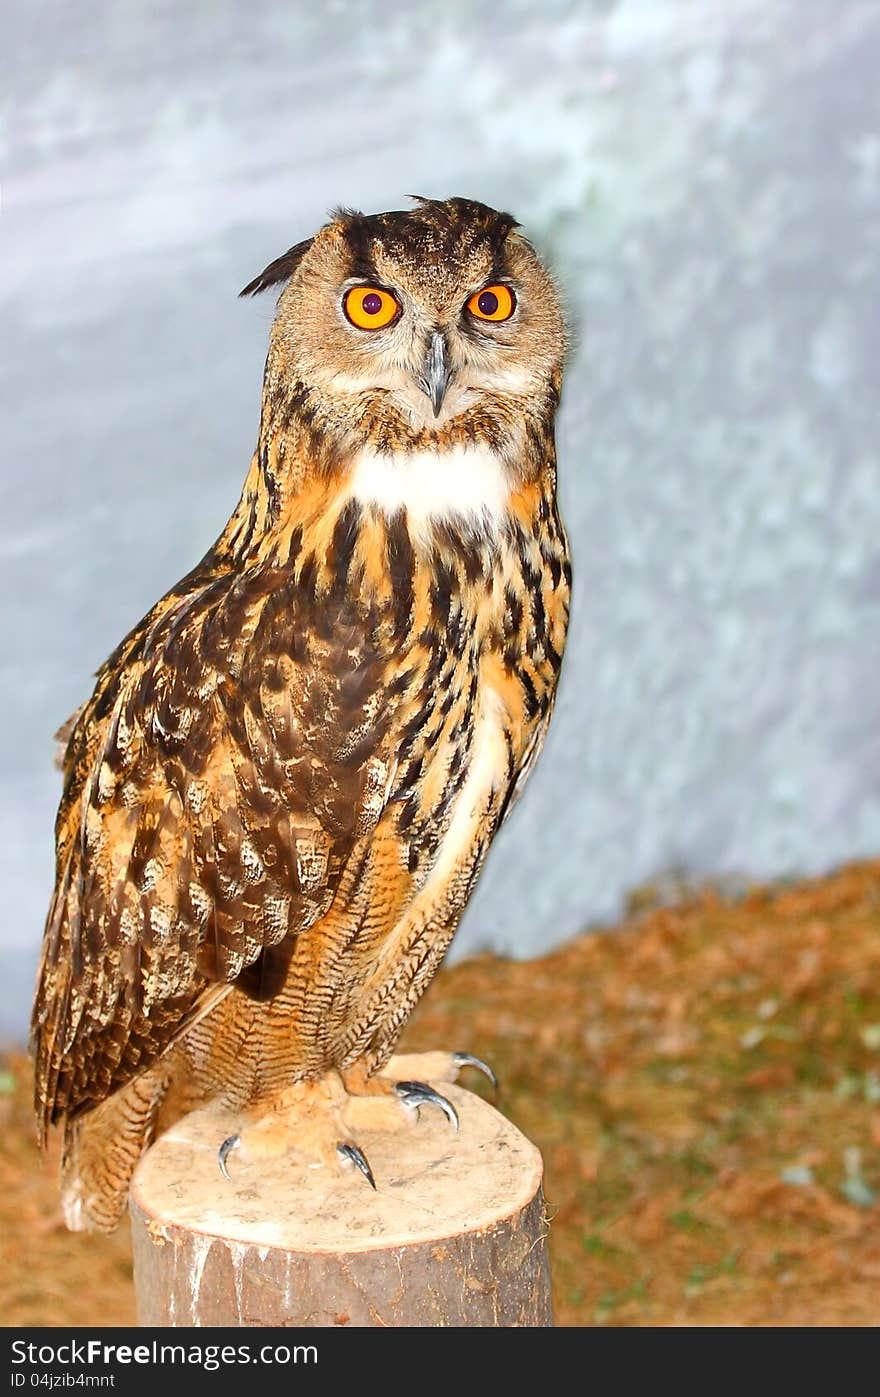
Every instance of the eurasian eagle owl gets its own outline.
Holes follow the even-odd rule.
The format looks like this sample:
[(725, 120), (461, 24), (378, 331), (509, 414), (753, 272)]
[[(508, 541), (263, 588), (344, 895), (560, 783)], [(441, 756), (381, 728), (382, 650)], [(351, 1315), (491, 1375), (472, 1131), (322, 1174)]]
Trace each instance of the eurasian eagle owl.
[(119, 644), (66, 735), (64, 791), (57, 822), (57, 871), (33, 1016), (37, 1109), (43, 1138), (52, 1122), (65, 1123), (62, 1193), (69, 1226), (112, 1228), (123, 1211), (131, 1172), (147, 1142), (183, 1112), (214, 1097), (246, 1111), (252, 1123), (220, 1146), (220, 1162), (288, 1151), (373, 1176), (357, 1137), (363, 1126), (408, 1126), (426, 1100), (455, 1113), (436, 1087), (473, 1059), (464, 1053), (392, 1058), (401, 1028), (442, 961), (493, 838), (538, 756), (549, 722), (566, 635), (571, 571), (556, 495), (554, 428), (566, 342), (552, 280), (510, 216), (461, 198), (370, 216), (345, 211), (273, 263), (242, 294), (283, 283), (265, 369), (259, 440), (238, 506), (216, 544)]

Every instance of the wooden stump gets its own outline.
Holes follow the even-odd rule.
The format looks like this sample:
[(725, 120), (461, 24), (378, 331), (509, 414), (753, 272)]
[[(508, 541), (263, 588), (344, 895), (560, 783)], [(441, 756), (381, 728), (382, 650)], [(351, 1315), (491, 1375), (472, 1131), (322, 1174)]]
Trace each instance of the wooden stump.
[(375, 1193), (360, 1173), (299, 1165), (292, 1158), (243, 1164), (230, 1157), (231, 1185), (220, 1176), (217, 1145), (241, 1124), (233, 1114), (210, 1108), (192, 1114), (162, 1136), (141, 1161), (131, 1187), (131, 1206), (138, 1316), (142, 1325), (247, 1326), (547, 1326), (552, 1323), (541, 1158), (536, 1148), (490, 1105), (463, 1089), (444, 1085), (441, 1090), (455, 1103), (462, 1123), (457, 1136), (439, 1111), (424, 1107), (417, 1127), (395, 1134), (363, 1134), (360, 1140), (377, 1180)]

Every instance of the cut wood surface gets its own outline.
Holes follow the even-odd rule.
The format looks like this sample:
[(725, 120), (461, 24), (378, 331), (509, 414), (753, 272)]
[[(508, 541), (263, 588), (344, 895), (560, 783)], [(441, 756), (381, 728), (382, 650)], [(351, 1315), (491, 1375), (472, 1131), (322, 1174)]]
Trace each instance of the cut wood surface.
[(461, 1125), (457, 1135), (440, 1111), (423, 1107), (419, 1123), (398, 1133), (364, 1133), (359, 1139), (377, 1180), (375, 1193), (360, 1173), (303, 1165), (293, 1157), (249, 1162), (230, 1156), (231, 1184), (222, 1178), (217, 1163), (218, 1144), (241, 1125), (240, 1118), (212, 1107), (192, 1114), (162, 1136), (142, 1160), (132, 1185), (131, 1204), (138, 1316), (141, 1325), (328, 1326), (545, 1326), (552, 1323), (541, 1158), (536, 1148), (492, 1106), (460, 1087), (441, 1087), (458, 1109)]

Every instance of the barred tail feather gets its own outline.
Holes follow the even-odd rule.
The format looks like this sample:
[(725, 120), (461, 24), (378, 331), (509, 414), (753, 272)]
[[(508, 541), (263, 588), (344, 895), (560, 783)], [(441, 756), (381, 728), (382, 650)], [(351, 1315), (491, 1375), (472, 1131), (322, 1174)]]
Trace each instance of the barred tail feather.
[(86, 1115), (66, 1124), (61, 1169), (61, 1201), (66, 1224), (71, 1231), (111, 1232), (117, 1227), (126, 1209), (129, 1184), (136, 1165), (153, 1138), (156, 1117), (169, 1085), (167, 1071), (158, 1067), (144, 1073)]

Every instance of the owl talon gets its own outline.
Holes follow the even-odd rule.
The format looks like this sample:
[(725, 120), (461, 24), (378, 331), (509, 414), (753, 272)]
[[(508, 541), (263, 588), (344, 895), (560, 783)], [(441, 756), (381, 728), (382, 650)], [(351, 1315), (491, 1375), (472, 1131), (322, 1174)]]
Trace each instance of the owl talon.
[(482, 1060), (471, 1054), (462, 1052), (456, 1052), (452, 1054), (455, 1068), (472, 1067), (484, 1074), (491, 1083), (493, 1090), (497, 1092), (499, 1085), (498, 1079), (492, 1068)]
[(365, 1156), (358, 1146), (350, 1142), (342, 1142), (337, 1145), (337, 1152), (342, 1159), (350, 1162), (358, 1168), (365, 1177), (372, 1188), (376, 1190), (376, 1183), (369, 1163)]
[(398, 1081), (395, 1086), (396, 1093), (406, 1105), (413, 1107), (417, 1110), (424, 1104), (434, 1104), (442, 1111), (458, 1133), (459, 1125), (459, 1117), (454, 1105), (446, 1098), (425, 1083), (413, 1081)]
[(241, 1145), (241, 1137), (238, 1135), (233, 1135), (226, 1138), (221, 1144), (218, 1150), (218, 1160), (220, 1172), (226, 1180), (231, 1182), (231, 1176), (228, 1171), (226, 1162), (231, 1152)]

